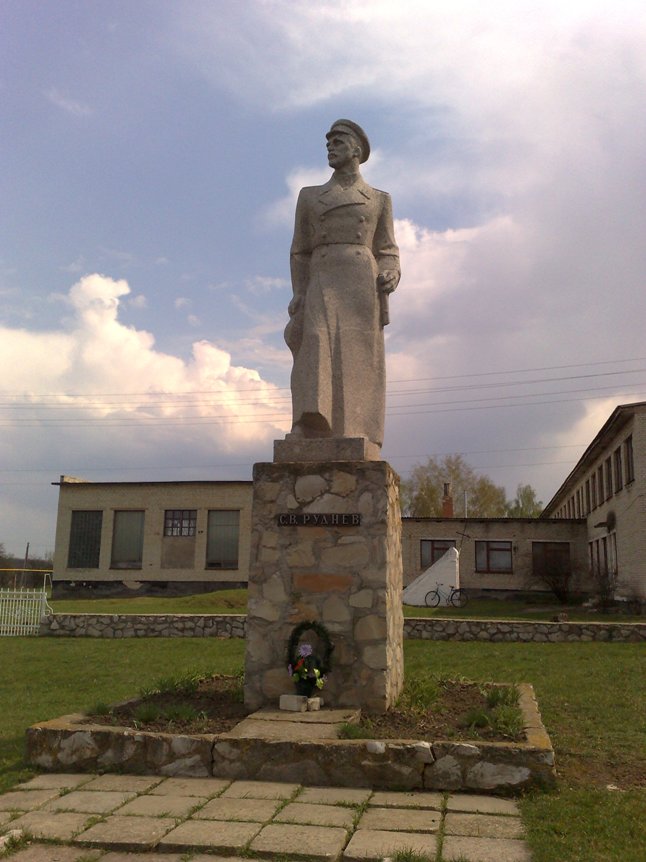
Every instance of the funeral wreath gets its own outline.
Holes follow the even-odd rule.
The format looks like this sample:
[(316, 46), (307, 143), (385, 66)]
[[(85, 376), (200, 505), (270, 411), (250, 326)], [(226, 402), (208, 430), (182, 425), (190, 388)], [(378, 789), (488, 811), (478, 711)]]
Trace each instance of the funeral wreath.
[[(295, 684), (297, 692), (310, 697), (316, 689), (322, 689), (326, 680), (326, 675), (330, 669), (333, 646), (327, 629), (321, 624), (314, 621), (305, 621), (294, 628), (290, 636), (287, 653), (287, 669)], [(317, 637), (320, 651), (320, 655), (314, 652), (314, 648), (311, 643), (300, 641), (306, 632), (313, 632)]]

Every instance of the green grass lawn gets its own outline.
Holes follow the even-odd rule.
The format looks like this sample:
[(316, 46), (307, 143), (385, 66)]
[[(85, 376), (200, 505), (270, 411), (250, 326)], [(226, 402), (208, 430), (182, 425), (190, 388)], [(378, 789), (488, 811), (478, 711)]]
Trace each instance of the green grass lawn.
[(130, 597), (126, 598), (76, 599), (48, 600), (55, 613), (65, 613), (148, 614), (159, 613), (180, 614), (184, 613), (193, 614), (247, 613), (247, 589), (229, 589), (191, 595), (170, 597), (152, 596)]
[[(247, 613), (247, 589), (231, 589), (193, 595), (164, 598), (152, 596), (125, 598), (49, 600), (55, 613), (124, 613), (128, 614), (175, 613)], [(471, 618), (549, 620), (562, 610), (556, 603), (531, 605), (524, 601), (513, 599), (504, 600), (486, 599), (474, 599), (464, 609), (415, 607), (404, 605), (404, 616), (410, 617)], [(644, 617), (621, 614), (592, 614), (580, 608), (566, 608), (568, 618), (573, 621), (646, 621)]]
[[(646, 682), (642, 644), (502, 644), (410, 641), (405, 644), (407, 674), (443, 674), (485, 680), (533, 683), (543, 718), (555, 747), (560, 776), (556, 793), (532, 793), (521, 802), (534, 862), (642, 862), (646, 837), (646, 748)], [(237, 640), (191, 639), (125, 640), (2, 638), (0, 668), (0, 792), (32, 774), (23, 759), (24, 729), (31, 723), (90, 707), (100, 701), (114, 702), (132, 695), (161, 677), (184, 673), (190, 669), (232, 673), (242, 668), (245, 642)], [(620, 790), (606, 789), (613, 784)]]
[(591, 612), (578, 606), (560, 606), (557, 602), (532, 604), (518, 599), (473, 599), (462, 609), (447, 607), (430, 608), (404, 605), (404, 617), (419, 617), (503, 619), (542, 621), (550, 621), (558, 614), (565, 612), (570, 622), (646, 622), (646, 617), (619, 613), (607, 613)]

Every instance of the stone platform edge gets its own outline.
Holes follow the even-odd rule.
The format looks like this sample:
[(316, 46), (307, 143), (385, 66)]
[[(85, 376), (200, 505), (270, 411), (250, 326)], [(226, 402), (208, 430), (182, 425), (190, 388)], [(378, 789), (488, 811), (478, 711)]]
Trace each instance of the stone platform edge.
[(531, 684), (520, 684), (519, 689), (525, 729), (525, 741), (505, 743), (476, 740), (462, 742), (395, 739), (378, 740), (239, 738), (231, 733), (184, 735), (142, 731), (121, 727), (83, 724), (84, 716), (79, 714), (65, 716), (33, 725), (26, 733), (27, 761), (43, 771), (68, 772), (90, 771), (171, 776), (206, 777), (304, 783), (319, 786), (359, 787), (388, 790), (437, 790), (487, 792), (509, 795), (522, 792), (531, 787), (551, 787), (555, 782), (554, 754), (549, 737), (543, 725)]

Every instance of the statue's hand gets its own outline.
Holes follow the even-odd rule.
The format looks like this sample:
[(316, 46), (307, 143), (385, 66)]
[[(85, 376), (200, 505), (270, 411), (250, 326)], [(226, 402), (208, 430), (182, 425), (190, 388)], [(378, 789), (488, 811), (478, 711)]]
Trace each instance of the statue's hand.
[(290, 302), (288, 308), (289, 317), (293, 317), (300, 309), (302, 305), (302, 296), (294, 296)]
[(400, 273), (396, 270), (386, 270), (378, 274), (377, 283), (381, 291), (387, 294), (392, 293), (397, 287), (400, 277)]

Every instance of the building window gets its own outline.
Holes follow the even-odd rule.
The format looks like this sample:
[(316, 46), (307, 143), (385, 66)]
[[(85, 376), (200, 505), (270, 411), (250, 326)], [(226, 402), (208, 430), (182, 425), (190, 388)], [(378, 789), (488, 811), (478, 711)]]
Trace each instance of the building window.
[(585, 483), (585, 504), (586, 508), (585, 515), (589, 514), (592, 509), (591, 498), (590, 479), (587, 479)]
[(608, 563), (609, 569), (612, 574), (616, 574), (618, 570), (617, 552), (616, 533), (613, 532), (608, 535)]
[(632, 435), (625, 440), (624, 445), (624, 455), (626, 480), (626, 484), (629, 484), (634, 481), (635, 477), (634, 467), (633, 444)]
[(570, 554), (570, 542), (538, 542), (532, 542), (532, 559), (534, 576), (544, 580), (554, 581), (562, 578), (565, 582), (571, 573)]
[(208, 514), (207, 543), (207, 551), (206, 564), (207, 568), (238, 569), (239, 525), (239, 510), (210, 510)]
[(197, 510), (178, 509), (174, 510), (166, 510), (164, 521), (164, 536), (173, 536), (190, 537), (196, 535)]
[(456, 546), (455, 540), (429, 539), (422, 539), (420, 542), (420, 558), (422, 571), (435, 563), (445, 554), (448, 549)]
[(120, 510), (114, 512), (114, 521), (112, 547), (111, 568), (138, 569), (142, 568), (144, 525), (145, 512), (141, 510)]
[(68, 555), (68, 568), (99, 568), (101, 532), (102, 526), (102, 511), (91, 510), (85, 511), (72, 511)]
[(512, 543), (508, 541), (476, 541), (476, 572), (503, 573), (512, 573), (513, 569), (512, 562)]
[(604, 493), (603, 470), (603, 466), (600, 465), (597, 470), (597, 478), (598, 500), (600, 506), (604, 501)]
[(605, 467), (605, 480), (606, 500), (610, 500), (613, 494), (612, 473), (612, 468), (611, 459), (609, 456), (605, 461), (604, 465)]
[(623, 471), (621, 447), (618, 447), (614, 453), (614, 489), (615, 493), (619, 492), (623, 487)]

